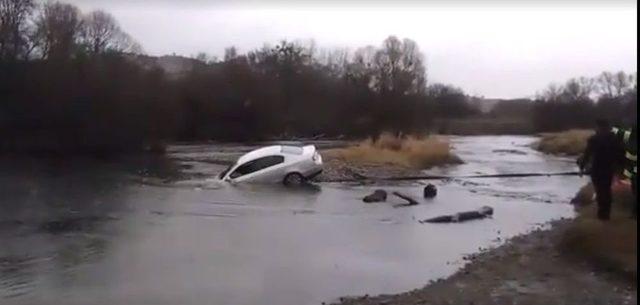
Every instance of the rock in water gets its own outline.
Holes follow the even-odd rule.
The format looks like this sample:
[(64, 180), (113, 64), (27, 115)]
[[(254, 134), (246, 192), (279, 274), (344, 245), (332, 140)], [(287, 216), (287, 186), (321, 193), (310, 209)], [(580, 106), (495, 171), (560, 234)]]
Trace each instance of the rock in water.
[(423, 192), (424, 194), (424, 198), (434, 198), (437, 194), (437, 189), (434, 184), (429, 184), (424, 188)]
[(368, 195), (363, 198), (363, 201), (367, 203), (377, 202), (381, 202), (386, 201), (387, 197), (387, 192), (383, 190), (379, 189), (375, 190), (372, 194)]

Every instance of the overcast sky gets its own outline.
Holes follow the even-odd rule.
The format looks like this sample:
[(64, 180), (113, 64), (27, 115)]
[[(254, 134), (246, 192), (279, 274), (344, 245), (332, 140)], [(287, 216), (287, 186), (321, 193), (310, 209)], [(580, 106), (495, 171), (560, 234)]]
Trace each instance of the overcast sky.
[(573, 76), (593, 76), (604, 70), (635, 72), (637, 68), (637, 1), (546, 1), (513, 3), (508, 1), (474, 2), (457, 1), (439, 2), (343, 1), (305, 2), (273, 1), (269, 2), (185, 0), (66, 0), (84, 10), (103, 9), (113, 14), (119, 21), (123, 28), (141, 43), (148, 54), (155, 55), (175, 54), (189, 56), (202, 52), (222, 57), (224, 48), (233, 45), (243, 52), (262, 46), (266, 42), (275, 43), (282, 39), (297, 40), (313, 39), (320, 48), (347, 48), (351, 50), (368, 45), (379, 45), (389, 35), (416, 40), (426, 57), (429, 82), (445, 82), (461, 87), (468, 93), (493, 98), (510, 98), (531, 96), (551, 82), (562, 82)]

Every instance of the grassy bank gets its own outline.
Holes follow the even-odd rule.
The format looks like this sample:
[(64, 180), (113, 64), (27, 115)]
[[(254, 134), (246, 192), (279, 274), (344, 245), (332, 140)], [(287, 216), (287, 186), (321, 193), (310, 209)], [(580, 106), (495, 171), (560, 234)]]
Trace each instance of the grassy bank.
[(581, 203), (577, 208), (578, 216), (565, 233), (560, 245), (561, 250), (567, 253), (587, 260), (597, 267), (607, 269), (637, 282), (637, 221), (630, 218), (634, 198), (628, 186), (623, 184), (614, 184), (614, 201), (611, 220), (607, 222), (599, 221), (596, 216), (596, 206), (593, 202), (593, 189), (588, 187), (583, 188), (577, 197), (581, 198)]
[(535, 145), (535, 149), (548, 154), (559, 154), (575, 156), (581, 154), (586, 147), (587, 140), (594, 132), (590, 130), (583, 130), (576, 129), (554, 133), (547, 133), (541, 134), (541, 139)]
[(327, 150), (324, 154), (328, 157), (343, 160), (349, 163), (367, 165), (392, 165), (418, 169), (423, 169), (440, 165), (461, 163), (460, 158), (451, 152), (452, 148), (450, 144), (446, 139), (438, 137), (414, 137), (398, 138), (388, 134), (384, 134), (376, 141), (366, 140), (350, 147), (344, 148)]

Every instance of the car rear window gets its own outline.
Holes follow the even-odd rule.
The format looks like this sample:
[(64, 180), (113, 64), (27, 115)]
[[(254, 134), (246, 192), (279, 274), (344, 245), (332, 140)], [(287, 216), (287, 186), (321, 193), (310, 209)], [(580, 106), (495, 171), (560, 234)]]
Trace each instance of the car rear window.
[(281, 151), (282, 153), (291, 154), (302, 155), (303, 153), (303, 149), (302, 147), (292, 146), (282, 146)]

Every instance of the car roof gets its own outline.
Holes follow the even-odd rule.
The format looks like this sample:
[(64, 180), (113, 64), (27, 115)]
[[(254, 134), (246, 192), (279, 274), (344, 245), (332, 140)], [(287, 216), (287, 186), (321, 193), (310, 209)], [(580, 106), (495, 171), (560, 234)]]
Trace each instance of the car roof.
[(237, 163), (245, 163), (252, 160), (263, 157), (273, 155), (278, 155), (289, 154), (300, 155), (303, 153), (303, 149), (301, 146), (281, 145), (271, 145), (273, 146), (268, 146), (258, 149), (252, 151), (242, 156), (238, 159)]

